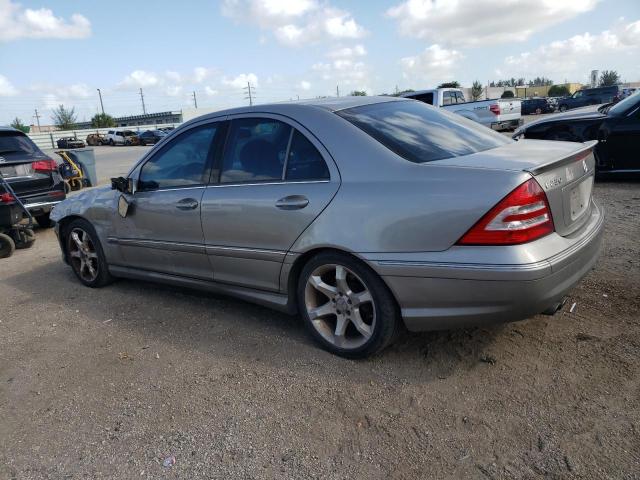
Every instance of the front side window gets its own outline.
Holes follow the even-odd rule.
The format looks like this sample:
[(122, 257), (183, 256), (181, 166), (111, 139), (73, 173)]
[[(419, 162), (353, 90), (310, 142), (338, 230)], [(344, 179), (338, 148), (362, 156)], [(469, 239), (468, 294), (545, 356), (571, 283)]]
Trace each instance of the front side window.
[(513, 142), (510, 139), (480, 124), (447, 111), (431, 108), (420, 102), (400, 101), (393, 101), (366, 105), (335, 112), (359, 128), (393, 152), (410, 161), (420, 163), (471, 154), (498, 147)]
[(330, 176), (328, 168), (320, 153), (308, 139), (298, 131), (294, 130), (289, 151), (286, 173), (286, 180), (294, 181), (309, 180), (328, 180)]
[(210, 124), (200, 127), (194, 128), (178, 136), (144, 164), (141, 170), (139, 181), (139, 190), (153, 190), (161, 188), (192, 186), (206, 183), (204, 176), (207, 163), (217, 128), (217, 124)]
[(221, 183), (234, 183), (282, 180), (284, 165), (291, 132), (290, 126), (278, 120), (265, 118), (244, 118), (232, 120), (225, 149), (221, 174)]
[(465, 99), (462, 93), (463, 92), (455, 92), (455, 95), (457, 99), (457, 103), (466, 103)]

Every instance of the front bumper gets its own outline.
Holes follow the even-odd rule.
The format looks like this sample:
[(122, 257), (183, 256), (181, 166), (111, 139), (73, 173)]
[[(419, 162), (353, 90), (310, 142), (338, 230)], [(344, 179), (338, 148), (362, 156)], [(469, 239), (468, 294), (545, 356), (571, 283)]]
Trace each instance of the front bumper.
[[(492, 257), (498, 248), (506, 249), (505, 263), (487, 263), (390, 260), (369, 261), (370, 265), (380, 274), (397, 299), (407, 329), (414, 331), (437, 330), (468, 326), (521, 320), (545, 311), (560, 303), (567, 294), (593, 267), (599, 255), (603, 231), (604, 213), (594, 202), (590, 219), (584, 227), (568, 238), (553, 234), (530, 244), (507, 247), (474, 247), (493, 250)], [(515, 263), (514, 258), (527, 259), (534, 261)], [(468, 247), (454, 247), (461, 250)]]

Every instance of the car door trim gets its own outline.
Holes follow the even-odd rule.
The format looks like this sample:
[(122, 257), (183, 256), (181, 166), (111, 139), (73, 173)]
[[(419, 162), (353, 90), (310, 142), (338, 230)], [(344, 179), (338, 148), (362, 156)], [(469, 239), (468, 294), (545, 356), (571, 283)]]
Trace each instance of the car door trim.
[(259, 249), (213, 245), (206, 244), (205, 247), (206, 253), (211, 256), (221, 256), (237, 258), (242, 258), (282, 263), (287, 252), (277, 250)]
[(107, 242), (111, 244), (126, 246), (148, 248), (189, 253), (205, 254), (205, 248), (204, 244), (198, 243), (187, 243), (167, 241), (140, 239), (108, 237)]
[(306, 181), (270, 181), (250, 183), (235, 183), (213, 184), (206, 186), (206, 188), (214, 188), (237, 187), (259, 186), (266, 185), (272, 185), (295, 184), (308, 184), (327, 183), (331, 183), (331, 180), (308, 180)]

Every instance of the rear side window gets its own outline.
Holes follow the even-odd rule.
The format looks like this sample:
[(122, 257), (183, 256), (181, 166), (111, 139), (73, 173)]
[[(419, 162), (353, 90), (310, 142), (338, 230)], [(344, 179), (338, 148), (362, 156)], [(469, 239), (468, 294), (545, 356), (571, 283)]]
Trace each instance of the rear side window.
[(452, 100), (451, 96), (452, 92), (447, 91), (443, 93), (443, 105), (450, 105), (453, 103), (455, 103), (455, 96), (453, 100)]
[(234, 183), (282, 180), (283, 170), (292, 127), (275, 119), (261, 118), (246, 118), (232, 120), (225, 151), (221, 175), (221, 183)]
[(433, 105), (433, 93), (427, 93), (423, 94), (420, 94), (408, 97), (428, 104)]
[(298, 131), (294, 130), (289, 151), (286, 173), (286, 180), (296, 181), (305, 180), (322, 180), (329, 179), (330, 175), (326, 164), (320, 153), (307, 138)]
[(7, 154), (17, 154), (15, 153), (32, 154), (39, 153), (38, 147), (34, 144), (32, 140), (24, 134), (10, 131), (6, 131), (4, 132), (0, 132), (0, 155)]
[(484, 126), (455, 114), (427, 106), (422, 102), (393, 101), (362, 106), (335, 112), (340, 116), (358, 127), (392, 151), (405, 159), (417, 163), (422, 163), (476, 153), (501, 146), (513, 142), (510, 139)]

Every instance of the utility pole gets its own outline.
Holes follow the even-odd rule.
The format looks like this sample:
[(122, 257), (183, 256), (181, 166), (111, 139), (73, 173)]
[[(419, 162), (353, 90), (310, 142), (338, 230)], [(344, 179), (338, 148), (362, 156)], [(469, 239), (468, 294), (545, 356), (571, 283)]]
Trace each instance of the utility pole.
[(339, 86), (340, 85), (336, 85), (336, 93), (337, 97), (340, 97)]
[(146, 114), (146, 108), (145, 106), (143, 92), (141, 87), (140, 89), (140, 95), (142, 104), (143, 114), (147, 115)]
[(242, 88), (247, 91), (247, 96), (245, 96), (245, 99), (248, 99), (251, 107), (253, 104), (253, 96), (251, 88), (250, 82), (247, 82), (247, 87)]
[(197, 92), (193, 91), (192, 96), (193, 96), (193, 100), (195, 109), (199, 108), (198, 107), (197, 102), (196, 93)]
[(399, 92), (398, 86), (396, 83), (395, 90), (395, 95), (397, 96)]
[(101, 110), (103, 115), (105, 114), (104, 109), (103, 102), (101, 94), (101, 91), (98, 87), (97, 91), (99, 95)]
[(38, 127), (39, 132), (40, 130), (40, 115), (38, 114), (37, 107), (35, 110), (35, 115), (34, 115), (36, 119)]

